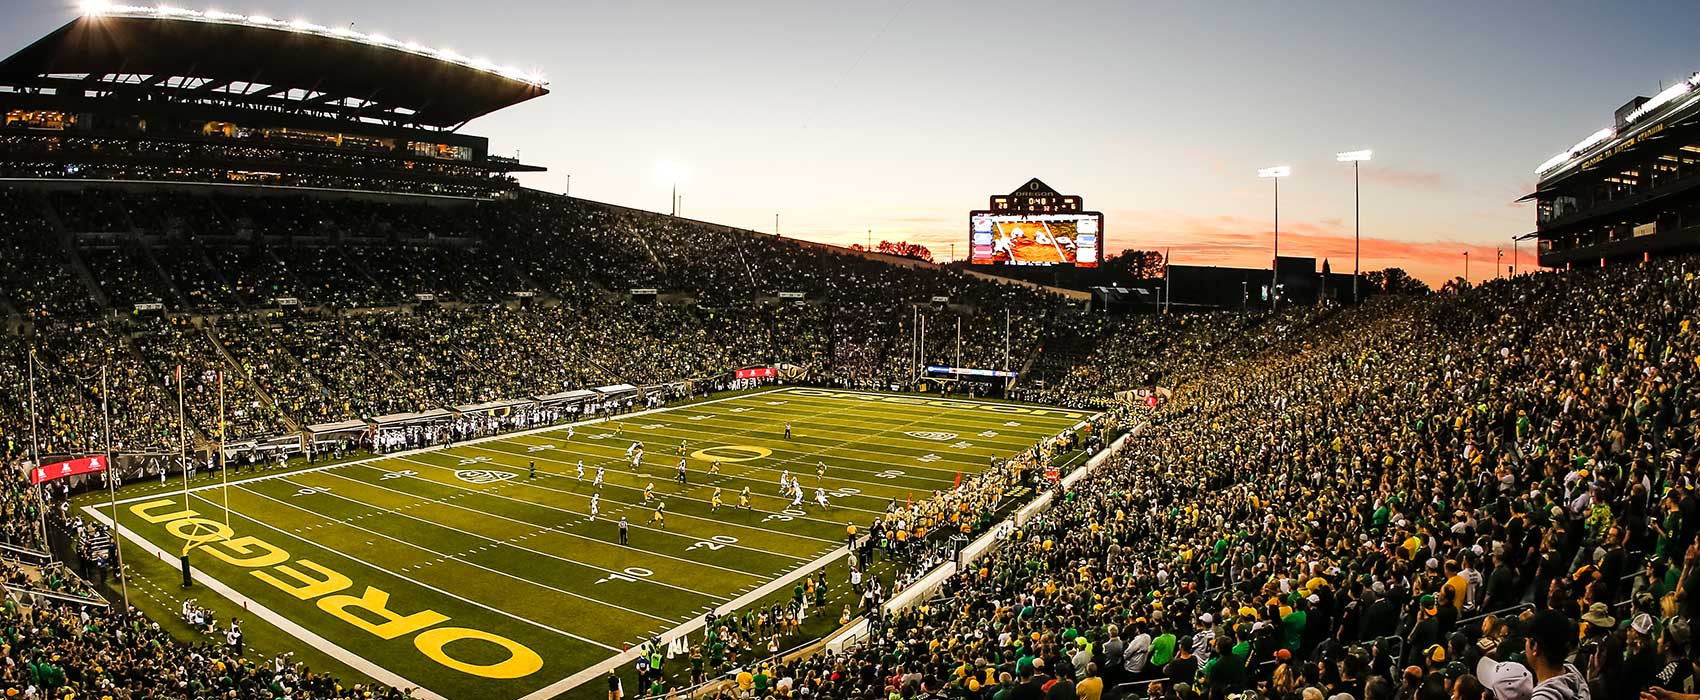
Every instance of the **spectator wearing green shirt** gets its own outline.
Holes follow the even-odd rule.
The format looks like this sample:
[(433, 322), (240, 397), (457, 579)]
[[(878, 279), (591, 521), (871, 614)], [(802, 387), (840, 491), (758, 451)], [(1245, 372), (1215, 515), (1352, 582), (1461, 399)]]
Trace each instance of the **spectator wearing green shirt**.
[(1308, 618), (1307, 612), (1310, 606), (1309, 598), (1299, 598), (1294, 603), (1292, 611), (1281, 618), (1281, 624), (1283, 635), (1282, 648), (1289, 650), (1296, 655), (1300, 653)]
[(1176, 646), (1176, 636), (1171, 632), (1166, 630), (1151, 640), (1149, 663), (1150, 667), (1159, 669), (1165, 666), (1173, 659)]

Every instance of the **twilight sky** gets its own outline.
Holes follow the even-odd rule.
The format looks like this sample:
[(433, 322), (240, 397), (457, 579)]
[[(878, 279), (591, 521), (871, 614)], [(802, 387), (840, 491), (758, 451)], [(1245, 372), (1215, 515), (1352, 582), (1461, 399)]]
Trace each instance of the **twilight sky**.
[[(1533, 210), (1513, 201), (1533, 188), (1533, 167), (1609, 122), (1615, 106), (1700, 70), (1688, 36), (1695, 6), (1686, 2), (1238, 2), (817, 0), (591, 0), (510, 2), (271, 0), (178, 0), (185, 6), (343, 25), (545, 72), (552, 94), (472, 123), (465, 131), (490, 137), (493, 151), (549, 167), (526, 185), (572, 195), (659, 211), (668, 210), (668, 185), (656, 180), (659, 160), (684, 166), (682, 215), (770, 232), (778, 212), (782, 234), (840, 243), (882, 238), (923, 242), (940, 258), (966, 254), (967, 212), (1035, 177), (1105, 213), (1110, 248), (1170, 248), (1176, 264), (1268, 265), (1271, 224), (1271, 182), (1254, 177), (1259, 166), (1293, 165), (1281, 188), (1282, 253), (1331, 258), (1336, 272), (1352, 269), (1351, 166), (1334, 163), (1334, 152), (1373, 147), (1376, 158), (1362, 169), (1364, 270), (1399, 265), (1433, 284), (1462, 273), (1462, 251), (1471, 250), (1473, 279), (1486, 275), (1496, 247), (1533, 228)], [(76, 8), (69, 0), (8, 0), (0, 51), (8, 54), (70, 19)]]

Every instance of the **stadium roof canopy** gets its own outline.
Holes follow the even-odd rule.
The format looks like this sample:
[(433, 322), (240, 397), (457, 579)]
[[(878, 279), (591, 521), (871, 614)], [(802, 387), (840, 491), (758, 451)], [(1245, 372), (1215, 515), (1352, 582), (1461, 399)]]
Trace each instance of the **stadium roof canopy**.
[(0, 83), (15, 90), (52, 89), (55, 94), (102, 98), (164, 99), (318, 115), (331, 118), (452, 130), (477, 117), (548, 93), (546, 81), (539, 75), (379, 35), (309, 23), (212, 11), (96, 4), (85, 6), (84, 14), (0, 62)]

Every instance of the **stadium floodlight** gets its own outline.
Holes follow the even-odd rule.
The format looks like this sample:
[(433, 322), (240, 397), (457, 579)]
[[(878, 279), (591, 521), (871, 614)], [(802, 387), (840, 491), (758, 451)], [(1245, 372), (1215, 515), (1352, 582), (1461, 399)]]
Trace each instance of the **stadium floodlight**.
[(1552, 157), (1537, 168), (1536, 175), (1543, 175), (1584, 151), (1615, 136), (1616, 132), (1614, 127), (1605, 127), (1595, 132), (1585, 139), (1566, 151)]
[(1359, 301), (1359, 278), (1361, 274), (1360, 264), (1361, 260), (1360, 254), (1361, 250), (1360, 239), (1361, 223), (1359, 189), (1359, 163), (1371, 160), (1372, 152), (1369, 148), (1361, 150), (1336, 153), (1337, 162), (1349, 162), (1353, 164), (1354, 180), (1354, 275), (1352, 291), (1354, 304)]
[(656, 164), (656, 176), (658, 184), (670, 184), (672, 191), (670, 203), (670, 211), (673, 216), (677, 216), (679, 199), (677, 188), (678, 183), (686, 179), (687, 172), (681, 164), (669, 159), (663, 159)]
[(1272, 262), (1272, 280), (1269, 290), (1272, 314), (1278, 309), (1279, 285), (1278, 263), (1279, 259), (1279, 179), (1290, 176), (1292, 167), (1283, 165), (1258, 169), (1258, 178), (1270, 178), (1274, 184), (1274, 224), (1273, 241), (1274, 258)]
[(82, 16), (162, 19), (251, 26), (321, 36), (403, 51), (456, 64), (540, 87), (549, 84), (540, 71), (496, 64), (486, 59), (466, 57), (451, 50), (438, 50), (412, 42), (401, 42), (380, 34), (367, 34), (345, 27), (331, 27), (300, 19), (285, 21), (262, 15), (245, 15), (216, 10), (200, 11), (165, 5), (149, 6), (114, 4), (106, 0), (83, 0), (79, 7)]

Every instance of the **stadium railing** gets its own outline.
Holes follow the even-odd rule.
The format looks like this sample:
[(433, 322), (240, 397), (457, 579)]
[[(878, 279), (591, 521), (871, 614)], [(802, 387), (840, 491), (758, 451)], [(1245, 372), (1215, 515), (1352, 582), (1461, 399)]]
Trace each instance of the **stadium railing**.
[(53, 561), (54, 557), (49, 553), (32, 549), (20, 547), (5, 543), (0, 543), (0, 558), (4, 558), (35, 566), (43, 566)]

